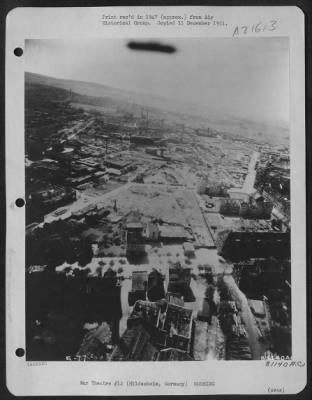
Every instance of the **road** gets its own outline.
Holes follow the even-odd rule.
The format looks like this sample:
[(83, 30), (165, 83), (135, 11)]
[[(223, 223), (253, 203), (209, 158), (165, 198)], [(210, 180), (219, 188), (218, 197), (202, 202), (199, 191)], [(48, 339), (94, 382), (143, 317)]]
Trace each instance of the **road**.
[(77, 132), (70, 134), (66, 139), (66, 140), (70, 140), (77, 136), (78, 134), (86, 129), (95, 122), (93, 121), (95, 120), (92, 120), (89, 122), (81, 128), (77, 130)]
[[(134, 184), (129, 182), (109, 192), (99, 196), (90, 198), (84, 195), (76, 201), (68, 206), (60, 208), (56, 210), (49, 214), (45, 215), (44, 220), (45, 223), (50, 223), (60, 219), (65, 219), (69, 218), (73, 212), (77, 212), (87, 207), (92, 205), (96, 205), (108, 199), (113, 196), (118, 194), (130, 188)], [(62, 210), (67, 210), (63, 214), (59, 215), (55, 215)]]
[(252, 355), (254, 360), (259, 360), (265, 351), (265, 345), (258, 341), (260, 336), (257, 327), (255, 319), (251, 311), (245, 294), (241, 292), (236, 283), (232, 275), (225, 275), (224, 280), (234, 300), (240, 305), (241, 309), (241, 316), (245, 324), (247, 335), (248, 342), (251, 349)]
[(256, 176), (256, 172), (255, 167), (258, 160), (260, 154), (258, 152), (254, 152), (251, 157), (251, 159), (249, 163), (247, 175), (246, 175), (243, 187), (243, 191), (247, 192), (248, 193), (254, 190), (254, 185)]

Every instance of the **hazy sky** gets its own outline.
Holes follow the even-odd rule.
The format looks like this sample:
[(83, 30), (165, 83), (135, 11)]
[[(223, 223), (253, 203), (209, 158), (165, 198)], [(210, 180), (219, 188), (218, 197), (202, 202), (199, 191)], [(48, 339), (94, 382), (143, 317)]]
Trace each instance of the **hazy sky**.
[(279, 122), (288, 123), (289, 117), (289, 55), (287, 38), (253, 38), (175, 39), (160, 39), (161, 43), (176, 45), (177, 53), (170, 54), (131, 50), (126, 47), (127, 40), (115, 39), (84, 41), (32, 40), (26, 41), (26, 71), (38, 73), (55, 77), (100, 83), (114, 87), (139, 92), (150, 93), (175, 99), (190, 101), (206, 108), (209, 115), (209, 109), (263, 122)]

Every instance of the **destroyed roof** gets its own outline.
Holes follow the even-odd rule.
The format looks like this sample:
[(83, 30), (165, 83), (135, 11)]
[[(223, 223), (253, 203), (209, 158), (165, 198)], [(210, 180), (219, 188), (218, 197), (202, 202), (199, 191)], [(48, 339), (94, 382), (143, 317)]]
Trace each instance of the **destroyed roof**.
[(218, 231), (225, 230), (237, 232), (237, 231), (256, 232), (275, 232), (271, 224), (271, 220), (257, 219), (244, 219), (237, 217), (226, 217), (219, 220), (220, 225), (218, 225)]
[(94, 338), (95, 338), (100, 342), (103, 344), (106, 343), (110, 343), (111, 338), (112, 336), (111, 331), (109, 326), (106, 322), (102, 322), (102, 324), (98, 327), (94, 333)]
[(232, 230), (239, 231), (256, 231), (258, 232), (263, 231), (267, 232), (270, 231), (274, 231), (271, 225), (271, 222), (267, 220), (263, 220), (245, 219), (239, 219), (241, 220), (236, 220), (233, 226)]

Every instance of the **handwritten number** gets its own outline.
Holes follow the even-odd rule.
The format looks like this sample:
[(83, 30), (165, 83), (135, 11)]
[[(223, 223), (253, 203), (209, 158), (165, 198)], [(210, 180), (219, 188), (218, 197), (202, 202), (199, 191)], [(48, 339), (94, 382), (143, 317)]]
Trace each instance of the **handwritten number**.
[(277, 21), (275, 20), (271, 20), (267, 25), (260, 22), (255, 25), (249, 26), (236, 26), (233, 33), (232, 37), (242, 35), (246, 35), (250, 32), (251, 34), (252, 32), (259, 33), (263, 32), (268, 29), (269, 31), (273, 31), (277, 29)]
[(277, 21), (276, 20), (272, 20), (271, 22), (270, 20), (271, 28), (268, 30), (272, 31), (276, 30)]
[(259, 23), (255, 26), (255, 32), (257, 33), (261, 32), (261, 22)]

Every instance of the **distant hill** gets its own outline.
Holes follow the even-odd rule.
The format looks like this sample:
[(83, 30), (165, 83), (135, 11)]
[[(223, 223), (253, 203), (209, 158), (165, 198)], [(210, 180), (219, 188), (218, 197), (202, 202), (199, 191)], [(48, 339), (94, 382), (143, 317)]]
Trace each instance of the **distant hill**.
[(284, 144), (288, 142), (289, 135), (289, 131), (286, 126), (272, 125), (229, 115), (223, 114), (214, 110), (204, 108), (203, 106), (187, 102), (144, 93), (133, 92), (127, 91), (96, 83), (56, 78), (27, 72), (25, 72), (25, 81), (27, 89), (27, 84), (48, 86), (68, 90), (81, 95), (93, 97), (101, 97), (116, 107), (120, 107), (124, 111), (134, 112), (141, 108), (161, 111), (163, 113), (175, 113), (178, 124), (182, 122), (186, 125), (190, 125), (195, 128), (208, 127), (224, 132), (229, 133), (238, 134), (247, 138), (259, 138), (259, 134), (264, 141)]

